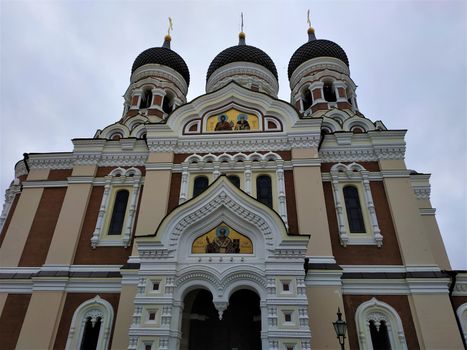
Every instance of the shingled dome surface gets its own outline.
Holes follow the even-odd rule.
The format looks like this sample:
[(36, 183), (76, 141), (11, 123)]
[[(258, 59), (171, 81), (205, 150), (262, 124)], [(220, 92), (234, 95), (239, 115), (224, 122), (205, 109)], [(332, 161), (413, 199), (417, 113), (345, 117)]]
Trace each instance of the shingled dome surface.
[(277, 71), (275, 65), (270, 57), (263, 51), (253, 46), (247, 45), (239, 45), (228, 48), (221, 52), (214, 58), (209, 67), (206, 80), (219, 68), (230, 63), (239, 62), (245, 62), (254, 63), (262, 66), (269, 70), (275, 77), (276, 79), (278, 78)]
[(288, 69), (288, 75), (289, 80), (295, 70), (303, 63), (311, 59), (319, 57), (331, 57), (339, 59), (343, 62), (349, 67), (349, 62), (346, 54), (344, 50), (337, 44), (331, 41), (323, 39), (315, 39), (317, 40), (312, 40), (299, 47), (292, 56), (289, 62)]
[(190, 81), (190, 76), (188, 68), (185, 62), (181, 56), (175, 52), (168, 48), (162, 47), (155, 47), (146, 50), (139, 54), (135, 60), (132, 67), (132, 73), (137, 69), (142, 66), (148, 64), (158, 64), (166, 66), (171, 68), (180, 73), (188, 85)]

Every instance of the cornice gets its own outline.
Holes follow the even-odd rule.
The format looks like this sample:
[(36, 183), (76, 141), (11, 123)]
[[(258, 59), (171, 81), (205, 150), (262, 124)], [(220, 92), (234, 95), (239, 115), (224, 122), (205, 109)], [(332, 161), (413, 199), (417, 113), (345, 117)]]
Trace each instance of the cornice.
[(395, 159), (405, 159), (405, 146), (381, 147), (377, 147), (370, 145), (368, 146), (338, 147), (328, 147), (320, 149), (320, 156), (323, 162), (344, 162), (373, 161)]
[(239, 137), (219, 138), (217, 134), (215, 138), (211, 135), (193, 137), (189, 139), (185, 138), (153, 138), (148, 141), (148, 146), (151, 152), (199, 153), (215, 153), (227, 151), (231, 152), (250, 152), (251, 150), (260, 151), (275, 151), (290, 150), (294, 148), (307, 148), (318, 147), (320, 137), (316, 134), (309, 134), (283, 135), (281, 136), (272, 134), (270, 135), (262, 134), (260, 139), (256, 135), (248, 137), (241, 136)]

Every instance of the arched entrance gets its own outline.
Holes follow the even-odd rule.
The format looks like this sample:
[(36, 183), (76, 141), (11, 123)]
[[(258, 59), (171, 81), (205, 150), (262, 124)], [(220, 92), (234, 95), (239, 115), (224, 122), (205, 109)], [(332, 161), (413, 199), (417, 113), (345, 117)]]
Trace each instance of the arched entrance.
[(202, 289), (197, 289), (189, 293), (184, 300), (184, 308), (182, 324), (182, 333), (181, 350), (261, 350), (261, 340), (260, 336), (261, 326), (260, 300), (258, 296), (255, 292), (243, 289), (234, 292), (230, 298), (228, 307), (223, 313), (221, 321), (219, 315), (212, 301), (212, 296), (209, 291)]

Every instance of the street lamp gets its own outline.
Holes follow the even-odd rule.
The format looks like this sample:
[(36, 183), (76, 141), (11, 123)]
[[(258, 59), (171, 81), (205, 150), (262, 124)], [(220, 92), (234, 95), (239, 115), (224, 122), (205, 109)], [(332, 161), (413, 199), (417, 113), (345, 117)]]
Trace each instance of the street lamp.
[(340, 308), (338, 308), (338, 310), (337, 314), (338, 318), (333, 324), (338, 340), (339, 338), (339, 343), (341, 347), (341, 350), (345, 350), (344, 343), (346, 336), (347, 325), (346, 321), (342, 320), (341, 315), (342, 317), (342, 313), (340, 312)]

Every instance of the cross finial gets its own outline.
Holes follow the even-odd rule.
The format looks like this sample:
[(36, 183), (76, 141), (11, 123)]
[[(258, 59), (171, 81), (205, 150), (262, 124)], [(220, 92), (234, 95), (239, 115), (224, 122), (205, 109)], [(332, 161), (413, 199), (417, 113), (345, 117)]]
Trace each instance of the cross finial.
[(169, 22), (168, 29), (168, 34), (170, 37), (170, 34), (173, 29), (173, 23), (171, 17), (168, 17)]
[(310, 11), (308, 8), (307, 15), (308, 31), (309, 41), (314, 40), (316, 39), (314, 29), (311, 24), (310, 15)]
[(243, 12), (241, 12), (241, 32), (243, 32), (244, 22), (243, 16)]

